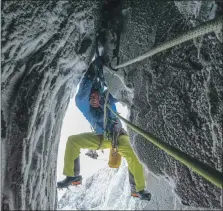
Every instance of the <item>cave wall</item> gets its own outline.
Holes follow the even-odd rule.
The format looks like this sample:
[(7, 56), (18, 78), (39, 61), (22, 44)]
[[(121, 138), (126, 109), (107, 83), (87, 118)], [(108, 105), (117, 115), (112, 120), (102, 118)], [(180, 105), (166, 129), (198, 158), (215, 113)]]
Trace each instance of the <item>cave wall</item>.
[(1, 123), (2, 127), (1, 134), (2, 158), (1, 180), (2, 188), (2, 209), (5, 210), (36, 210), (51, 210), (56, 209), (56, 167), (58, 146), (62, 122), (70, 97), (74, 94), (75, 88), (83, 72), (88, 65), (91, 59), (93, 54), (96, 31), (98, 27), (101, 1), (96, 1), (81, 0), (78, 1), (2, 1), (1, 22), (2, 29), (1, 34), (1, 51), (2, 55), (1, 66)]
[[(80, 0), (78, 1), (34, 1), (30, 2), (20, 1), (2, 1), (2, 31), (1, 50), (2, 54), (1, 71), (1, 89), (2, 107), (1, 111), (2, 177), (2, 209), (56, 209), (56, 163), (58, 146), (62, 121), (70, 98), (74, 92), (81, 76), (92, 58), (96, 33), (99, 24), (101, 0)], [(111, 92), (122, 102), (126, 103), (130, 110), (130, 120), (137, 125), (153, 134), (162, 140), (171, 144), (221, 171), (222, 161), (222, 92), (223, 82), (222, 63), (222, 45), (213, 32), (202, 38), (182, 44), (143, 61), (121, 69), (114, 74), (121, 80), (113, 80), (111, 86)], [(122, 0), (122, 33), (120, 39), (120, 62), (127, 61), (176, 36), (180, 33), (209, 20), (218, 17), (222, 12), (222, 4), (217, 1), (190, 1), (182, 2), (174, 1)], [(163, 176), (168, 180), (175, 181), (175, 190), (183, 204), (199, 207), (220, 208), (221, 191), (190, 170), (171, 158), (129, 129), (132, 145), (137, 154), (146, 167), (155, 174)], [(105, 47), (105, 53), (109, 59), (115, 47), (115, 40), (113, 32), (108, 30), (106, 34), (107, 40)], [(111, 71), (106, 69), (107, 79), (111, 77)], [(115, 21), (107, 27), (112, 27), (118, 22)]]
[[(222, 172), (222, 158), (223, 88), (223, 73), (222, 69), (223, 59), (222, 44), (219, 34), (210, 33), (202, 37), (174, 47), (152, 57), (120, 69), (114, 74), (119, 75), (127, 89), (123, 90), (133, 94), (133, 98), (129, 101), (130, 121), (159, 138)], [(123, 0), (122, 17), (122, 30), (119, 55), (121, 64), (144, 53), (156, 46), (174, 38), (182, 32), (186, 32), (196, 26), (209, 20), (219, 17), (222, 13), (222, 3), (218, 1), (171, 1)], [(154, 146), (142, 137), (133, 131), (129, 130), (132, 145), (141, 160), (150, 171), (167, 179), (175, 182), (175, 191), (180, 198), (182, 204), (198, 207), (217, 208), (222, 207), (222, 202), (221, 190), (213, 185)], [(114, 46), (107, 43), (107, 54), (109, 55)], [(116, 97), (122, 101), (121, 89)], [(119, 83), (112, 83), (113, 87), (120, 87)], [(112, 39), (111, 33), (107, 33), (108, 39)]]

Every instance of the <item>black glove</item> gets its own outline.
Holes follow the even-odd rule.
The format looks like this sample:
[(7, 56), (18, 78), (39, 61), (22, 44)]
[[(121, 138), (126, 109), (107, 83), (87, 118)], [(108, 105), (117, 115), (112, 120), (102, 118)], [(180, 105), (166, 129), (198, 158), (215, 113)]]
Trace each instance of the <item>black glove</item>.
[(95, 70), (93, 64), (91, 63), (88, 69), (85, 74), (90, 80), (93, 80), (95, 76)]

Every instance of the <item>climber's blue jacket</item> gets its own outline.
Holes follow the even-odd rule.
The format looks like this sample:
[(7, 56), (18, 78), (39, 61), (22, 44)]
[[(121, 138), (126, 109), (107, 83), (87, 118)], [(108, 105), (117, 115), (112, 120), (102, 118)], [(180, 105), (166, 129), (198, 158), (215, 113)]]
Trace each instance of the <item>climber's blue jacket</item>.
[[(79, 89), (77, 93), (75, 98), (76, 104), (79, 109), (80, 110), (91, 125), (96, 133), (97, 134), (103, 134), (104, 132), (104, 125), (103, 127), (104, 121), (104, 111), (103, 111), (105, 99), (105, 95), (104, 92), (101, 96), (100, 103), (100, 108), (94, 108), (91, 106), (89, 101), (92, 88), (93, 84), (93, 81), (86, 75), (85, 75), (82, 80), (80, 84)], [(110, 133), (111, 132), (112, 132), (114, 127), (114, 123), (115, 119), (117, 121), (116, 128), (117, 129), (121, 129), (122, 127), (121, 123), (119, 119), (116, 119), (115, 115), (108, 109), (106, 109), (107, 113), (107, 121), (106, 132)], [(116, 107), (115, 103), (118, 102), (115, 98), (113, 98), (111, 94), (109, 94), (108, 101), (108, 103), (113, 110), (116, 111)]]

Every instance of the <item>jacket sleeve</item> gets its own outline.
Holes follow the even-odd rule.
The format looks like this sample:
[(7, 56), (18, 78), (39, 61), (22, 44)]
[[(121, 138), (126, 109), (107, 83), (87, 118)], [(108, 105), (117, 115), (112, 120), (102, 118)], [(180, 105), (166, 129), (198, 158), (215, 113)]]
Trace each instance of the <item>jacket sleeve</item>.
[(91, 91), (92, 85), (92, 80), (89, 79), (87, 75), (85, 75), (82, 80), (79, 87), (78, 91), (75, 98), (76, 105), (83, 114), (87, 119), (89, 122), (89, 115), (87, 115), (90, 109), (90, 104), (89, 99)]

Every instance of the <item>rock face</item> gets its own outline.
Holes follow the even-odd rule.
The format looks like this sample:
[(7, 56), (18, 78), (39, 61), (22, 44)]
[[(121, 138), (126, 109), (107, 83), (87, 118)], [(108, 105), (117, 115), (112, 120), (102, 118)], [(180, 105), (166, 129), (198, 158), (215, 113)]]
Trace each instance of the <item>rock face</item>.
[[(222, 68), (223, 60), (222, 44), (214, 32), (199, 39), (182, 44), (145, 60), (120, 69), (118, 73), (122, 78), (129, 91), (133, 93), (133, 100), (129, 103), (130, 113), (130, 119), (133, 123), (164, 141), (215, 168), (222, 172), (222, 150), (223, 74)], [(146, 52), (156, 46), (174, 38), (182, 32), (186, 32), (195, 26), (219, 16), (222, 6), (219, 2), (209, 1), (153, 1), (141, 0), (135, 1), (123, 0), (123, 27), (120, 42), (120, 49), (119, 53), (120, 63), (128, 61)], [(200, 207), (220, 208), (222, 199), (220, 190), (170, 157), (133, 131), (129, 131), (131, 135), (132, 144), (142, 162), (157, 175), (164, 175), (175, 180), (176, 186), (175, 191), (180, 196), (182, 204)], [(121, 89), (116, 97), (122, 100)], [(121, 87), (118, 83), (112, 87)], [(114, 46), (110, 46), (109, 53)]]
[(93, 55), (93, 46), (99, 19), (100, 1), (7, 1), (2, 2), (2, 105), (1, 116), (2, 124), (2, 171), (1, 169), (3, 187), (2, 204), (2, 209), (51, 210), (56, 208), (56, 167), (58, 146), (62, 121), (70, 98), (74, 91), (83, 72), (86, 68)]
[[(2, 206), (3, 210), (22, 209), (56, 209), (56, 159), (62, 121), (68, 102), (76, 87), (82, 74), (93, 57), (96, 32), (99, 28), (102, 0), (81, 0), (77, 1), (7, 1), (2, 2), (2, 82), (1, 138), (2, 146)], [(213, 32), (198, 40), (191, 41), (173, 48), (141, 62), (119, 70), (116, 77), (120, 78), (122, 82), (121, 86), (113, 81), (111, 85), (112, 93), (121, 101), (127, 103), (130, 109), (130, 120), (137, 125), (153, 134), (162, 140), (171, 144), (221, 171), (222, 161), (222, 109), (223, 97), (222, 44)], [(193, 27), (214, 18), (218, 17), (222, 12), (221, 8), (222, 4), (216, 1), (194, 1), (178, 2), (170, 1), (122, 0), (122, 33), (120, 39), (120, 63), (135, 57)], [(132, 144), (142, 162), (153, 172), (158, 175), (163, 175), (176, 181), (176, 191), (183, 203), (199, 207), (220, 208), (221, 191), (153, 146), (147, 141), (130, 130)], [(110, 34), (111, 30), (106, 32), (107, 38), (105, 49), (105, 54), (111, 57), (111, 53), (114, 48), (114, 40)], [(121, 87), (118, 92), (114, 93), (117, 87)]]
[(185, 210), (183, 209), (190, 210), (195, 208), (182, 205), (176, 195), (172, 190), (171, 184), (167, 182), (164, 178), (158, 178), (147, 171), (147, 176), (146, 180), (154, 197), (152, 197), (150, 202), (131, 197), (130, 194), (130, 189), (127, 163), (123, 158), (121, 167), (117, 169), (110, 168), (107, 166), (102, 168), (93, 175), (87, 179), (87, 181), (83, 185), (75, 187), (70, 187), (61, 198), (58, 202), (58, 209), (61, 210)]

